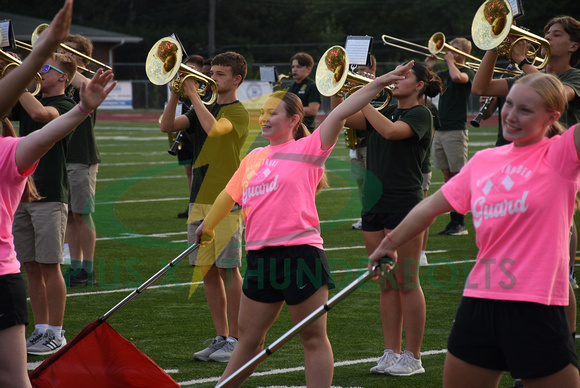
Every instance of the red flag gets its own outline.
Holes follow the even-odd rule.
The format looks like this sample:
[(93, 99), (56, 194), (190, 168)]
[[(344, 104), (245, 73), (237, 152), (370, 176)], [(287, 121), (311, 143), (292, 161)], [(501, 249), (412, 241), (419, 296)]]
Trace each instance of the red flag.
[(97, 320), (86, 327), (69, 343), (62, 349), (43, 362), (40, 366), (30, 373), (30, 379), (33, 387), (40, 388), (76, 388), (81, 386), (86, 388), (121, 387), (125, 388), (134, 387), (144, 388), (175, 387), (180, 387), (171, 377), (152, 360), (119, 334), (105, 322)]

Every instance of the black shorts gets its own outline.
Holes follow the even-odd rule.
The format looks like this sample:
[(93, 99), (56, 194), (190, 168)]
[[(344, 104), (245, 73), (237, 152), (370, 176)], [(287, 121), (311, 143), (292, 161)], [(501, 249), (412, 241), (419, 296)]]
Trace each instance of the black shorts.
[(330, 276), (328, 260), (324, 251), (309, 245), (301, 245), (297, 246), (288, 246), (269, 247), (254, 251), (247, 251), (247, 268), (244, 276), (243, 293), (249, 298), (258, 302), (269, 303), (284, 301), (289, 305), (296, 305), (306, 300), (322, 287), (328, 284), (329, 289), (335, 287)]
[(462, 297), (448, 342), (448, 351), (456, 357), (471, 364), (492, 370), (509, 371), (513, 378), (536, 378), (548, 376), (561, 370), (571, 363), (578, 368), (578, 362), (573, 341), (564, 306), (549, 306), (529, 302), (507, 301)]
[(393, 230), (406, 216), (409, 212), (397, 213), (378, 213), (366, 212), (362, 214), (362, 230), (372, 232), (377, 231), (381, 231), (385, 229)]
[(27, 325), (29, 323), (28, 318), (26, 295), (26, 287), (22, 276), (19, 272), (18, 274), (11, 274), (0, 276), (0, 331), (21, 324)]

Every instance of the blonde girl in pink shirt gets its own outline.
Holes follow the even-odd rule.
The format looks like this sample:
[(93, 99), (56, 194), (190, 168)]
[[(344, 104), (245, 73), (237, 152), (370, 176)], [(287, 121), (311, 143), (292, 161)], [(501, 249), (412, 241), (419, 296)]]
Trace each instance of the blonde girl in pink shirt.
[(578, 387), (579, 380), (577, 356), (565, 310), (568, 303), (568, 235), (572, 219), (575, 196), (579, 187), (580, 165), (580, 129), (578, 124), (563, 133), (558, 120), (566, 104), (564, 89), (560, 81), (552, 75), (538, 73), (521, 78), (510, 90), (501, 116), (504, 136), (511, 144), (478, 152), (459, 173), (434, 194), (415, 207), (398, 227), (387, 235), (370, 257), (370, 265), (383, 256), (397, 257), (397, 248), (429, 226), (438, 215), (451, 211), (464, 213), (471, 211), (479, 250), (476, 262), (466, 281), (462, 300), (450, 335), (443, 377), (443, 387), (497, 387), (503, 371), (509, 371), (514, 378), (520, 378), (525, 387)]
[[(219, 195), (204, 222), (197, 230), (198, 241), (204, 243), (213, 239), (215, 225), (224, 218), (235, 202), (242, 203), (246, 228), (247, 267), (239, 317), (239, 342), (220, 381), (228, 377), (263, 349), (266, 334), (286, 302), (293, 321), (297, 323), (327, 301), (329, 289), (332, 285), (328, 269), (328, 262), (322, 249), (322, 240), (314, 199), (319, 184), (324, 175), (324, 162), (334, 147), (346, 118), (365, 107), (383, 88), (408, 74), (413, 65), (412, 61), (378, 78), (358, 91), (332, 112), (312, 135), (304, 137), (297, 134), (306, 134), (302, 121), (304, 114), (300, 100), (291, 93), (275, 94), (266, 99), (259, 120), (263, 136), (270, 141), (269, 146), (255, 150), (245, 158), (224, 191)], [(306, 383), (308, 387), (322, 388), (331, 386), (333, 371), (333, 355), (326, 331), (325, 314), (301, 332), (300, 336), (304, 349)], [(234, 386), (241, 386), (248, 374), (235, 381)]]

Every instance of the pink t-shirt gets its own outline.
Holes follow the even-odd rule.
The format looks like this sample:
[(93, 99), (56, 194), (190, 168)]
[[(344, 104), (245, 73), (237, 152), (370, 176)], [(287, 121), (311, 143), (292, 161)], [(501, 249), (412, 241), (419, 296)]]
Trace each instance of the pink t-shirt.
[(0, 137), (0, 276), (20, 272), (20, 264), (16, 257), (14, 246), (12, 231), (12, 225), (15, 212), (20, 202), (28, 176), (34, 172), (36, 165), (24, 174), (19, 174), (15, 159), (15, 153), (16, 147), (21, 138), (5, 137)]
[(312, 135), (295, 141), (293, 140), (280, 145), (254, 149), (241, 163), (240, 166), (226, 187), (226, 192), (242, 206), (246, 228), (245, 237), (247, 250), (255, 250), (270, 246), (291, 246), (307, 244), (322, 249), (323, 240), (320, 234), (319, 220), (315, 203), (316, 188), (324, 172), (324, 162), (333, 149), (322, 150), (319, 130), (315, 130)]
[(575, 197), (579, 187), (580, 164), (573, 137), (576, 126), (561, 136), (556, 136), (527, 147), (516, 147), (512, 144), (479, 152), (462, 168), (461, 172), (442, 187), (442, 193), (455, 210), (464, 214), (471, 210), (476, 234), (476, 243), (479, 249), (476, 263), (468, 277), (463, 296), (502, 300), (525, 301), (549, 305), (568, 305), (569, 235), (573, 213)]

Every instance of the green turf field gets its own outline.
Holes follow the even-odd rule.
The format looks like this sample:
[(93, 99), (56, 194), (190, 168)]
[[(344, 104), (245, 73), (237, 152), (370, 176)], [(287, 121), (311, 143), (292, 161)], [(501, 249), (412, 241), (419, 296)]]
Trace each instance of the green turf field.
[[(98, 122), (96, 132), (103, 163), (99, 166), (95, 220), (98, 236), (95, 258), (95, 267), (99, 282), (97, 286), (69, 288), (64, 327), (69, 341), (84, 327), (108, 311), (133, 290), (187, 248), (186, 223), (175, 216), (187, 208), (188, 194), (184, 169), (168, 152), (168, 139), (155, 124)], [(428, 306), (422, 358), (426, 374), (407, 377), (369, 375), (369, 369), (384, 352), (378, 302), (378, 285), (371, 282), (355, 292), (328, 313), (328, 330), (335, 357), (334, 387), (440, 387), (447, 339), (460, 298), (466, 273), (472, 265), (476, 254), (473, 229), (469, 213), (465, 220), (470, 234), (466, 236), (440, 236), (436, 233), (448, 223), (448, 215), (440, 216), (431, 227), (427, 256), (430, 265), (421, 268), (422, 284)], [(213, 387), (226, 364), (193, 361), (192, 354), (204, 347), (203, 341), (216, 336), (202, 286), (191, 285), (192, 269), (185, 260), (162, 279), (107, 320), (111, 326), (164, 369), (182, 386)], [(352, 230), (351, 225), (361, 212), (355, 183), (349, 176), (348, 152), (341, 137), (327, 164), (330, 187), (317, 197), (326, 250), (338, 289), (353, 281), (367, 262), (361, 231)], [(246, 387), (287, 386), (304, 386), (303, 355), (300, 340), (296, 337), (262, 363), (255, 374), (247, 380)], [(470, 128), (470, 155), (480, 149), (493, 146), (496, 135), (495, 127)], [(287, 311), (283, 311), (266, 338), (268, 344), (292, 328)], [(431, 193), (442, 185), (441, 171), (433, 171)], [(508, 375), (502, 379), (500, 387), (512, 387), (512, 378)], [(32, 367), (47, 357), (28, 357)], [(258, 136), (253, 146), (267, 143)], [(254, 138), (259, 134), (255, 125), (251, 130)], [(28, 325), (27, 334), (32, 333), (33, 325)]]

